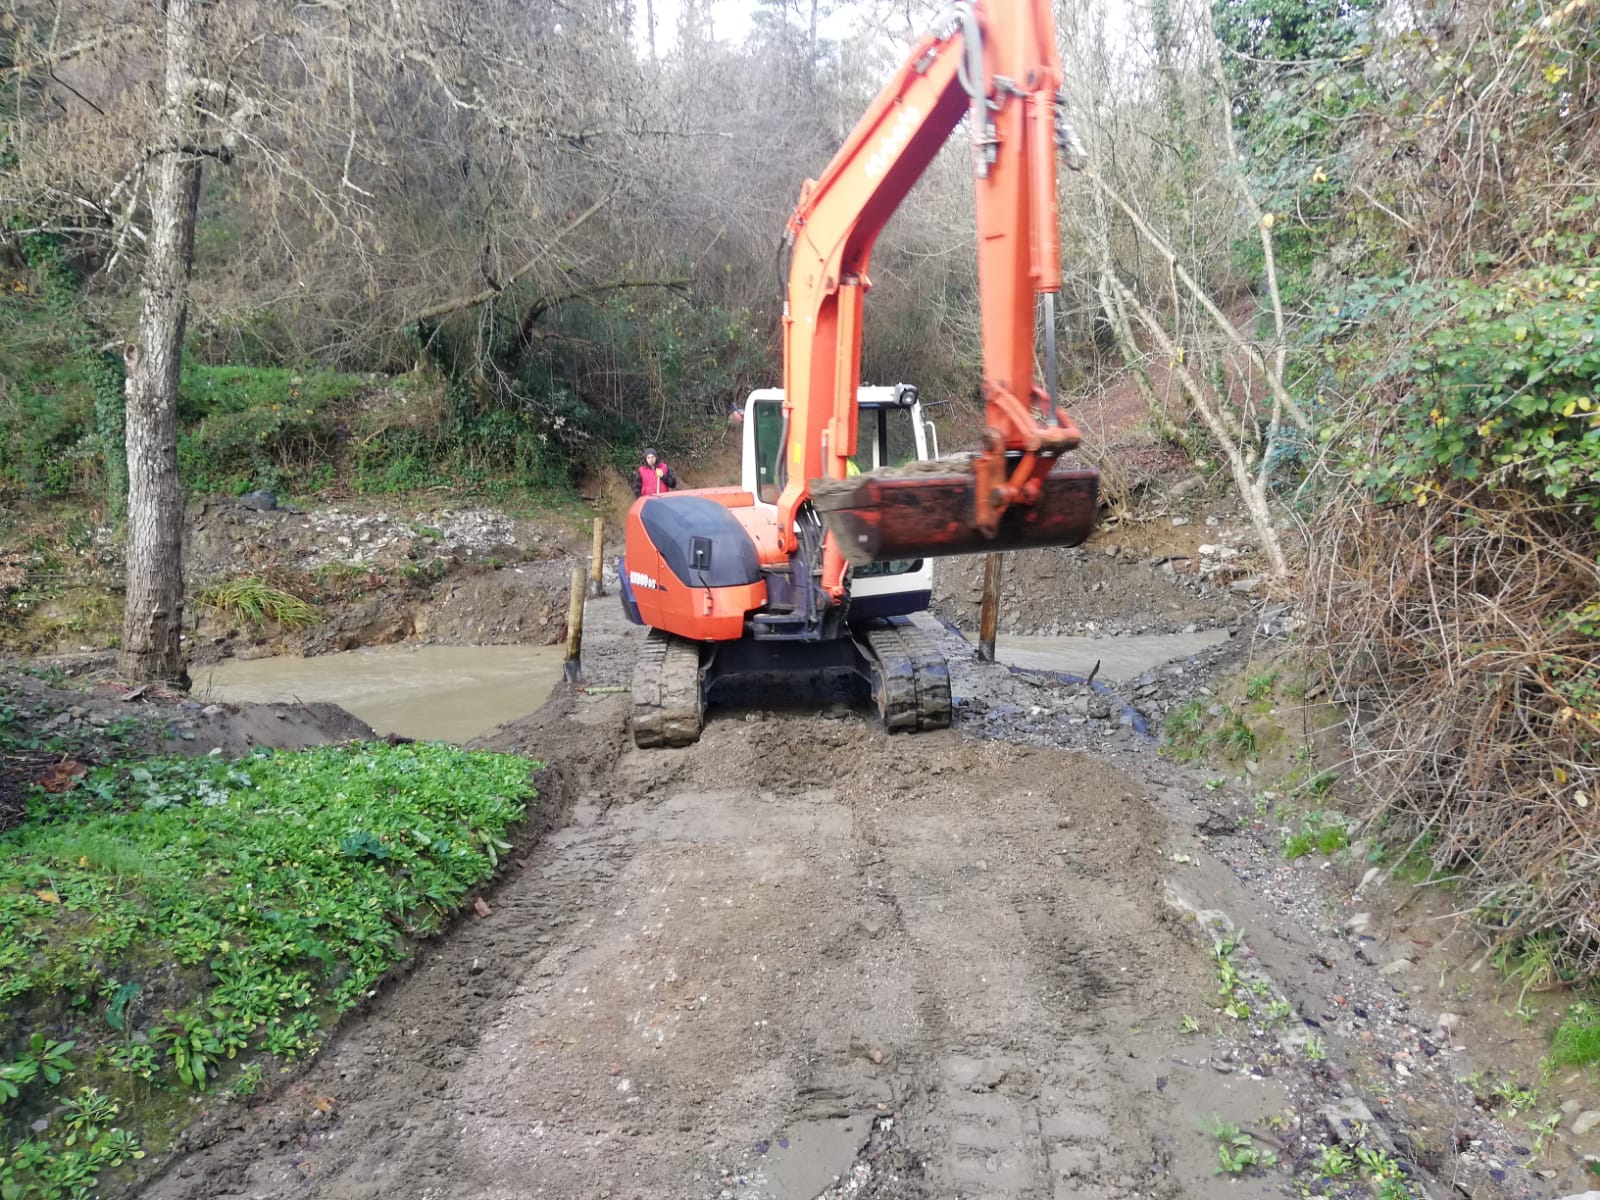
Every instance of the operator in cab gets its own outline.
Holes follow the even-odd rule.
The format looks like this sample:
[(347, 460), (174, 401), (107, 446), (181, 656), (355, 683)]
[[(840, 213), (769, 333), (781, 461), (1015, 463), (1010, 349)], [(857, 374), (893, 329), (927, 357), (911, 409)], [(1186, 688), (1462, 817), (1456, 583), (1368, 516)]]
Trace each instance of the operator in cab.
[(633, 479), (633, 490), (636, 497), (664, 494), (678, 487), (678, 481), (672, 469), (661, 460), (654, 449), (646, 448)]

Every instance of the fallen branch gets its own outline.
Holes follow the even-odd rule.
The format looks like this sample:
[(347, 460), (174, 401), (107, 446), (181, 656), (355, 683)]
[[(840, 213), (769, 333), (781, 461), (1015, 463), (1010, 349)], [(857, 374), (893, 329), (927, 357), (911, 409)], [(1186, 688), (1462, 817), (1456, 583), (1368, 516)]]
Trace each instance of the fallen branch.
[[(1125, 307), (1133, 313), (1172, 362), (1172, 370), (1212, 434), (1229, 465), (1238, 491), (1271, 565), (1273, 575), (1281, 580), (1289, 576), (1288, 564), (1267, 503), (1266, 490), (1268, 479), (1266, 473), (1253, 477), (1240, 446), (1225, 424), (1222, 411), (1209, 389), (1205, 389), (1184, 364), (1182, 354), (1161, 322), (1114, 274), (1106, 274), (1110, 287)], [(1271, 445), (1263, 448), (1263, 458), (1269, 458)]]

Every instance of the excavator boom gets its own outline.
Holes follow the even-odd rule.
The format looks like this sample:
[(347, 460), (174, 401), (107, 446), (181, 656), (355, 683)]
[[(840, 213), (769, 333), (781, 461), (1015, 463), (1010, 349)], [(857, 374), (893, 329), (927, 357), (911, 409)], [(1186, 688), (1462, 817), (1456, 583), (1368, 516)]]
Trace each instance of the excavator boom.
[[(948, 24), (920, 40), (816, 181), (808, 181), (786, 231), (791, 255), (784, 323), (784, 377), (788, 434), (777, 526), (793, 550), (801, 508), (810, 502), (830, 531), (823, 548), (822, 587), (837, 600), (844, 596), (846, 564), (1083, 542), (1093, 528), (1098, 478), (1092, 470), (1066, 470), (1057, 461), (1081, 442), (1079, 430), (1034, 377), (1035, 312), (1038, 295), (1052, 296), (1061, 288), (1056, 180), (1061, 75), (1049, 0), (972, 0), (955, 5)], [(976, 188), (985, 428), (979, 451), (938, 471), (893, 478), (852, 476), (863, 308), (872, 249), (886, 222), (965, 116), (969, 117)]]

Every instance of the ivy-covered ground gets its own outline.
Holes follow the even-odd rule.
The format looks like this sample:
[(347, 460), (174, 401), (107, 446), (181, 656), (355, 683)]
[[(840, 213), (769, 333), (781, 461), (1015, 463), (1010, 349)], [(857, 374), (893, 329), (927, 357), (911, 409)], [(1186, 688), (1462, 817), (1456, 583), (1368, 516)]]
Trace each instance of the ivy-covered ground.
[[(221, 1089), (248, 1096), (286, 1064), (311, 1052), (341, 1014), (357, 1005), (420, 938), (438, 929), (495, 870), (534, 793), (528, 759), (431, 744), (344, 744), (294, 752), (261, 751), (230, 763), (219, 755), (112, 763), (28, 784), (26, 818), (0, 834), (0, 1184), (3, 1200), (88, 1196), (100, 1175), (168, 1142), (191, 1110), (184, 1098)], [(17, 723), (0, 726), (0, 769), (30, 753)]]

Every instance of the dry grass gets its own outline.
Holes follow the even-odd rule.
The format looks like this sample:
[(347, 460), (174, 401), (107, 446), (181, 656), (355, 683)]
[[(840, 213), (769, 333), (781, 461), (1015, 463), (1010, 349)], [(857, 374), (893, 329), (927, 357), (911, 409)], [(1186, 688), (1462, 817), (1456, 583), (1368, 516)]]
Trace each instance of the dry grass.
[(1497, 942), (1546, 932), (1558, 939), (1563, 965), (1591, 976), (1600, 970), (1600, 643), (1571, 614), (1592, 610), (1600, 593), (1600, 535), (1566, 511), (1524, 495), (1477, 491), (1442, 497), (1426, 506), (1380, 509), (1354, 500), (1326, 521), (1312, 547), (1314, 621), (1338, 696), (1353, 712), (1355, 766), (1390, 837), (1409, 838), (1440, 870), (1459, 877), (1459, 889), (1485, 931)]

